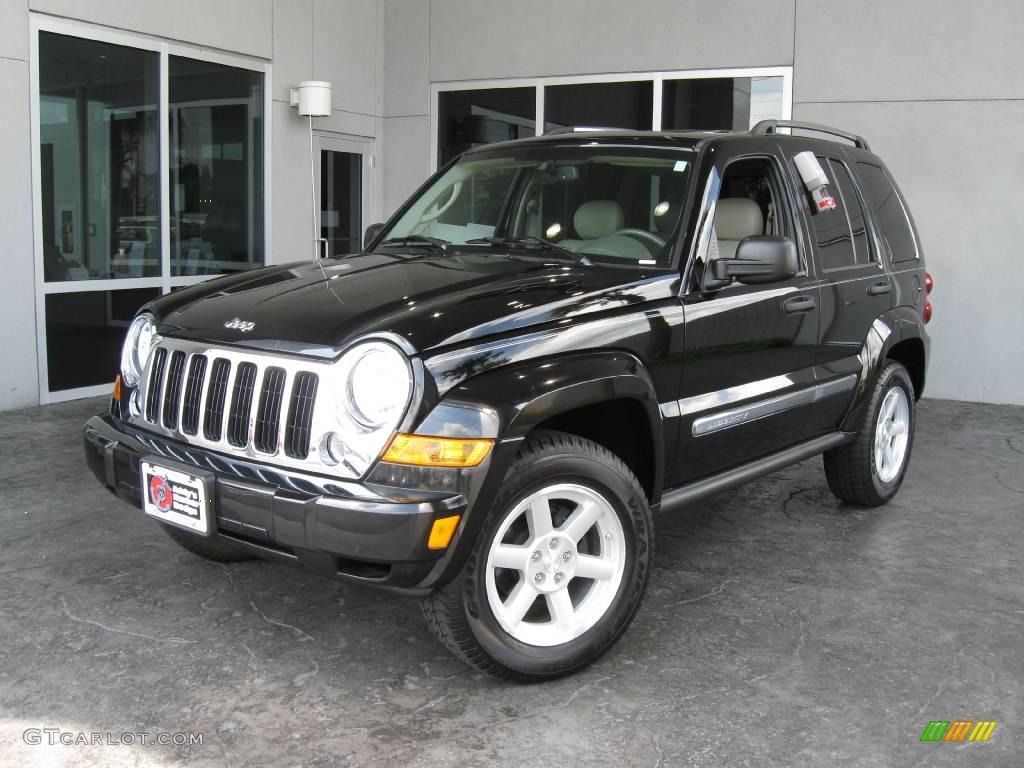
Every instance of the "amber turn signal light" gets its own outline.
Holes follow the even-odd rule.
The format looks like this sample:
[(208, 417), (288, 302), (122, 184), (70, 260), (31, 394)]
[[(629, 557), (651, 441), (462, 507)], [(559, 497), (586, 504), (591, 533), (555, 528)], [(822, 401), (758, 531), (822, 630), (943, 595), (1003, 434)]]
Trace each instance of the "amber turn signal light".
[(399, 433), (395, 436), (383, 456), (383, 461), (394, 463), (423, 466), (460, 468), (477, 466), (485, 459), (493, 443), (492, 439), (468, 439), (424, 436)]
[(454, 515), (435, 520), (432, 526), (427, 545), (428, 549), (435, 550), (443, 549), (447, 548), (455, 532), (461, 517), (460, 515)]
[(115, 379), (112, 396), (114, 400), (119, 401), (121, 400), (122, 388), (122, 380), (120, 374), (118, 374)]

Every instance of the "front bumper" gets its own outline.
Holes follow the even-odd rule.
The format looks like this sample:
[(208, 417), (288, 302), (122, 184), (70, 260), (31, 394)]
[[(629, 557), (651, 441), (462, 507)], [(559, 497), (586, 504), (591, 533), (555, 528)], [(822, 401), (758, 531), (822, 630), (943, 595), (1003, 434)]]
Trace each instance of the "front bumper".
[(170, 467), (215, 474), (216, 481), (213, 507), (215, 534), (259, 556), (294, 562), (322, 575), (414, 596), (430, 593), (436, 564), (445, 552), (428, 550), (426, 544), (434, 520), (465, 512), (466, 502), (464, 495), (393, 488), (394, 495), (351, 482), (338, 483), (325, 478), (282, 471), (271, 466), (240, 461), (189, 446), (169, 442), (130, 427), (108, 415), (92, 417), (84, 426), (84, 446), (88, 465), (99, 480), (118, 497), (141, 509), (142, 499), (140, 461), (147, 457)]

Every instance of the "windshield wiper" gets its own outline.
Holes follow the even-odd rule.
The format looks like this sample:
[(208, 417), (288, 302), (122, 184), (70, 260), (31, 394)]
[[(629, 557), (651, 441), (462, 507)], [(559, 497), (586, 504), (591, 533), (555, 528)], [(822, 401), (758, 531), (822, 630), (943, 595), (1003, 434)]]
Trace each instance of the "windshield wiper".
[(393, 238), (386, 240), (380, 244), (383, 247), (424, 247), (435, 248), (445, 251), (450, 244), (449, 240), (422, 235), (409, 235), (411, 236)]
[(495, 246), (517, 246), (537, 250), (545, 250), (563, 255), (582, 265), (589, 266), (593, 263), (583, 254), (549, 241), (534, 237), (504, 237), (492, 236), (467, 240), (465, 244), (489, 244)]

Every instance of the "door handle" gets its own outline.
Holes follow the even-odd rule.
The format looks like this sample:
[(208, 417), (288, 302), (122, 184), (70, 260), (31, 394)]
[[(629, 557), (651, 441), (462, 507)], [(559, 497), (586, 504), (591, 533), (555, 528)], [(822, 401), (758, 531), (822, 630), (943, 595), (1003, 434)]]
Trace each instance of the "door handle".
[(816, 308), (816, 300), (811, 296), (804, 295), (788, 299), (782, 305), (785, 313), (792, 314), (807, 312)]
[(873, 296), (877, 296), (887, 294), (891, 292), (891, 283), (887, 281), (879, 281), (869, 286), (867, 290), (868, 295)]

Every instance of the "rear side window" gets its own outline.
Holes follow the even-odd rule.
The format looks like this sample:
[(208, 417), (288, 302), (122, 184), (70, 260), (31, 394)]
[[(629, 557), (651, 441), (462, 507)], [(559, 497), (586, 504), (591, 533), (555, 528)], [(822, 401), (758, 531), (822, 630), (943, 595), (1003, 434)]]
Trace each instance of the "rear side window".
[(891, 261), (895, 263), (913, 260), (918, 256), (917, 249), (908, 216), (890, 178), (881, 167), (866, 163), (857, 163), (857, 169), (868, 204), (874, 213), (883, 237), (890, 253)]
[(820, 268), (824, 271), (856, 266), (858, 261), (854, 238), (849, 220), (844, 206), (842, 193), (837, 187), (834, 168), (826, 158), (818, 157), (819, 164), (826, 174), (837, 204), (834, 208), (827, 210), (816, 210), (812, 207), (812, 220), (816, 237)]
[(849, 173), (845, 165), (838, 161), (833, 159), (830, 163), (832, 173), (842, 199), (842, 204), (846, 211), (854, 246), (856, 264), (864, 264), (872, 261), (872, 254), (867, 233), (865, 213), (859, 196), (856, 191)]

